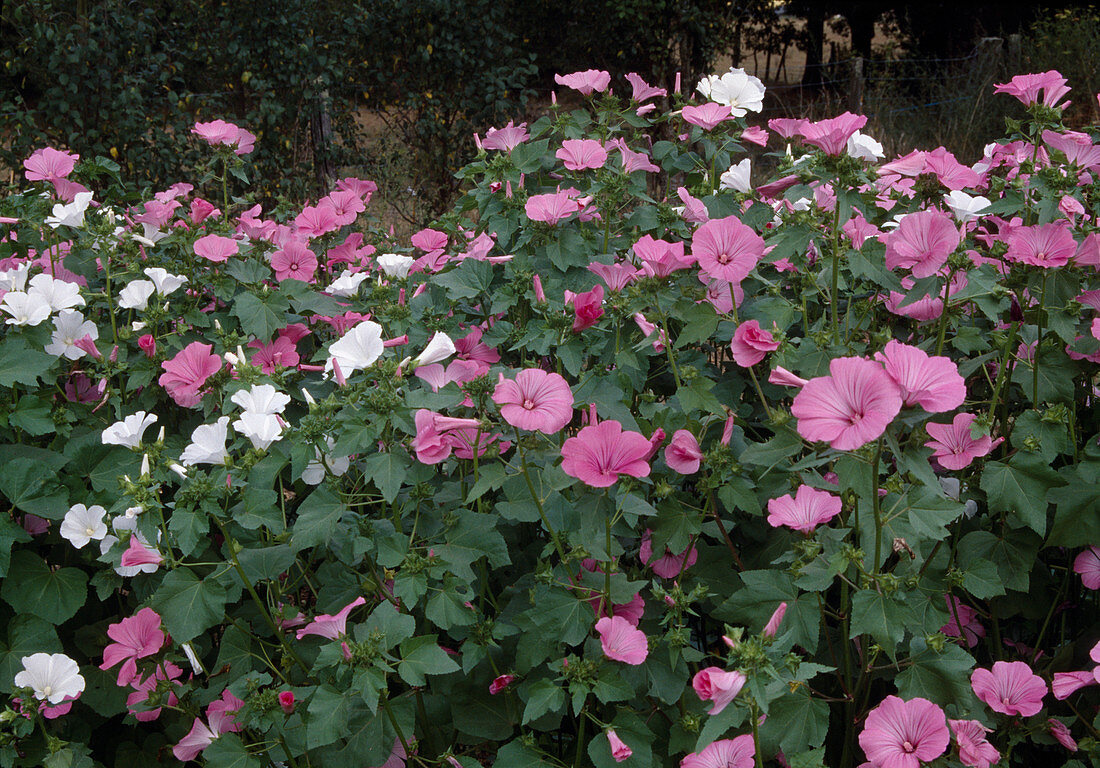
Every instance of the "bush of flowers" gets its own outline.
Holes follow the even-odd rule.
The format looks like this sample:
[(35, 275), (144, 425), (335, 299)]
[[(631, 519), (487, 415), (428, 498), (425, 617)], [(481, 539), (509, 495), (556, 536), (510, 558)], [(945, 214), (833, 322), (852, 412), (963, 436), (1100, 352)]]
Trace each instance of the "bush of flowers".
[[(216, 119), (193, 129), (210, 160), (194, 177), (127, 207), (108, 184), (112, 164), (45, 147), (25, 160), (25, 189), (0, 201), (2, 273), (0, 540), (0, 765), (9, 766), (482, 766), (875, 767), (1097, 764), (1100, 451), (1095, 381), (1100, 368), (1100, 239), (1096, 218), (1100, 152), (1093, 135), (1064, 128), (1065, 82), (1056, 72), (1018, 76), (996, 90), (1023, 103), (1020, 120), (971, 167), (940, 147), (887, 161), (859, 115), (750, 124), (766, 95), (759, 81), (735, 70), (670, 95), (632, 74), (619, 94), (598, 70), (557, 77), (585, 97), (580, 108), (477, 136), (480, 156), (460, 173), (469, 191), (452, 214), (404, 242), (371, 222), (372, 182), (350, 178), (304, 209), (266, 212), (248, 201), (250, 131)], [(778, 174), (761, 179), (746, 156), (749, 144), (773, 151)]]

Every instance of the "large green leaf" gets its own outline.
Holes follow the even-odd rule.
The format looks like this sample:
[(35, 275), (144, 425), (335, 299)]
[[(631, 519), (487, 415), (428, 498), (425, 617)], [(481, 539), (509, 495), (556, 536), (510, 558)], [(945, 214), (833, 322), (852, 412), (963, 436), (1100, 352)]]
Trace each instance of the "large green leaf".
[(297, 519), (294, 525), (291, 546), (295, 552), (312, 547), (327, 544), (334, 537), (339, 520), (346, 510), (341, 500), (326, 486), (320, 486), (309, 495), (299, 506), (297, 512)]
[(87, 597), (87, 574), (80, 569), (68, 567), (54, 570), (42, 559), (30, 551), (22, 550), (12, 553), (9, 572), (0, 589), (0, 596), (18, 612), (32, 614), (56, 625), (68, 620), (84, 605)]
[(398, 666), (398, 673), (409, 684), (415, 686), (425, 686), (425, 676), (444, 674), (460, 670), (459, 665), (437, 644), (435, 635), (427, 635), (414, 637), (402, 642), (400, 647), (402, 659)]
[(22, 658), (39, 652), (50, 653), (60, 653), (63, 649), (54, 625), (38, 617), (27, 614), (20, 614), (11, 619), (7, 624), (5, 642), (0, 642), (0, 692), (11, 693), (15, 674), (22, 669)]
[(969, 675), (976, 662), (967, 652), (953, 642), (947, 642), (941, 652), (930, 648), (923, 637), (914, 637), (910, 644), (910, 665), (899, 674), (896, 679), (899, 695), (905, 699), (920, 697), (928, 699), (942, 706), (955, 705), (962, 711), (969, 711), (977, 703), (970, 685)]
[(988, 462), (982, 474), (981, 487), (986, 493), (991, 511), (999, 512), (1013, 512), (1025, 524), (1041, 536), (1046, 533), (1047, 517), (1047, 493), (1051, 489), (1065, 484), (1065, 480), (1037, 455), (1018, 453), (1007, 464), (998, 461)]
[(152, 598), (153, 606), (163, 618), (166, 627), (176, 642), (190, 641), (206, 630), (220, 623), (224, 618), (224, 608), (226, 601), (226, 588), (213, 578), (199, 579), (189, 568), (178, 568), (168, 573)]

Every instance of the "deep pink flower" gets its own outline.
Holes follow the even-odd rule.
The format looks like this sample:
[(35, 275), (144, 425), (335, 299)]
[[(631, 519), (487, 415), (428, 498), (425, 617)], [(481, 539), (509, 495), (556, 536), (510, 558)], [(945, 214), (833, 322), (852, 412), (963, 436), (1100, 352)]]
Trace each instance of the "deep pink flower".
[(200, 224), (208, 218), (212, 216), (220, 215), (220, 210), (216, 208), (213, 204), (201, 198), (196, 198), (191, 201), (190, 212), (191, 224)]
[(971, 684), (975, 694), (993, 710), (1006, 715), (1029, 717), (1039, 712), (1042, 707), (1042, 700), (1048, 689), (1042, 678), (1035, 674), (1027, 663), (1020, 661), (1012, 662), (996, 661), (991, 670), (982, 668), (976, 669), (971, 676)]
[(352, 224), (365, 209), (365, 205), (361, 197), (351, 190), (334, 190), (319, 201), (319, 206), (324, 205), (330, 209), (335, 218), (337, 227)]
[(749, 368), (763, 360), (767, 353), (774, 351), (779, 348), (779, 343), (770, 332), (762, 330), (757, 320), (750, 320), (740, 324), (735, 331), (730, 346), (735, 363), (739, 366)]
[(610, 84), (610, 74), (606, 71), (590, 69), (565, 75), (555, 74), (554, 78), (555, 82), (578, 91), (586, 97), (594, 92), (604, 92)]
[[(158, 665), (153, 673), (142, 679), (131, 682), (134, 692), (128, 695), (126, 702), (127, 710), (140, 722), (151, 722), (159, 718), (162, 708), (158, 707), (150, 710), (140, 711), (135, 710), (135, 705), (148, 701), (151, 692), (158, 687), (159, 683), (166, 680), (176, 681), (182, 674), (182, 670), (170, 662)], [(171, 691), (163, 701), (169, 706), (174, 706), (179, 702), (175, 693)]]
[(206, 712), (209, 726), (196, 716), (190, 732), (173, 747), (173, 755), (182, 762), (193, 760), (220, 735), (229, 732), (239, 732), (242, 728), (235, 722), (234, 715), (245, 703), (233, 696), (227, 689), (220, 699), (210, 704)]
[(562, 190), (557, 192), (530, 196), (525, 204), (525, 212), (530, 220), (548, 223), (552, 225), (580, 211), (584, 207), (572, 196), (577, 193), (572, 190)]
[(1100, 590), (1100, 546), (1093, 545), (1079, 553), (1074, 560), (1073, 571), (1081, 576), (1082, 585), (1091, 590)]
[(1076, 752), (1078, 748), (1077, 742), (1073, 738), (1069, 728), (1062, 722), (1054, 718), (1049, 718), (1047, 722), (1047, 726), (1050, 733), (1064, 748), (1071, 752)]
[(516, 676), (511, 674), (504, 674), (497, 677), (489, 684), (489, 692), (491, 695), (495, 695), (506, 689), (516, 678)]
[(674, 434), (664, 453), (666, 464), (675, 471), (684, 475), (694, 474), (699, 470), (703, 456), (700, 446), (693, 433), (685, 429), (679, 429)]
[(693, 543), (689, 547), (679, 554), (674, 554), (666, 547), (662, 555), (654, 558), (652, 543), (652, 533), (648, 528), (643, 535), (640, 546), (639, 556), (644, 565), (648, 565), (660, 578), (677, 578), (688, 568), (695, 564), (698, 558), (698, 552)]
[(194, 252), (199, 256), (215, 263), (223, 263), (239, 252), (239, 242), (231, 238), (211, 233), (196, 240), (193, 246)]
[(1008, 236), (1008, 249), (1004, 255), (1006, 261), (1026, 264), (1043, 268), (1064, 267), (1076, 253), (1077, 245), (1070, 231), (1070, 224), (1063, 220), (1043, 225), (1014, 227)]
[(879, 364), (863, 358), (846, 357), (833, 359), (830, 364), (830, 375), (809, 380), (793, 400), (791, 412), (798, 419), (797, 430), (803, 438), (813, 441), (828, 441), (833, 448), (839, 450), (853, 450), (879, 437), (901, 409), (902, 399), (900, 388), (885, 372)]
[(609, 265), (597, 262), (593, 262), (588, 265), (588, 269), (602, 278), (612, 292), (620, 291), (636, 279), (639, 274), (639, 270), (631, 264), (624, 262), (619, 262)]
[[(906, 295), (895, 291), (890, 291), (889, 297), (884, 300), (884, 304), (891, 313), (921, 321), (926, 321), (939, 318), (943, 310), (943, 303), (942, 292), (938, 295), (929, 295), (911, 302), (905, 303)], [(952, 279), (948, 289), (949, 297), (964, 289), (968, 284), (968, 279), (965, 272), (957, 272)], [(906, 276), (901, 279), (901, 285), (907, 291), (913, 288), (915, 281), (910, 277)]]
[(312, 239), (336, 230), (340, 226), (337, 213), (331, 205), (320, 202), (315, 206), (305, 206), (300, 214), (296, 217), (294, 222), (297, 236)]
[[(962, 638), (967, 648), (974, 648), (978, 643), (980, 638), (985, 637), (986, 633), (985, 628), (978, 619), (977, 611), (961, 602), (958, 598), (951, 595), (945, 595), (950, 621), (939, 629), (945, 636)], [(956, 614), (962, 626), (961, 632), (956, 621)]]
[(346, 635), (346, 624), (348, 616), (353, 609), (366, 603), (365, 597), (360, 596), (347, 605), (334, 615), (324, 614), (316, 616), (308, 625), (298, 630), (295, 637), (300, 640), (307, 635), (315, 635), (336, 640)]
[(770, 383), (782, 386), (790, 386), (802, 388), (808, 381), (791, 372), (781, 366), (776, 366), (769, 375), (768, 381)]
[(807, 122), (799, 126), (799, 132), (805, 142), (821, 149), (829, 155), (838, 156), (846, 153), (848, 139), (866, 124), (868, 117), (861, 115), (854, 115), (848, 111), (836, 117), (815, 122)]
[(1042, 92), (1041, 103), (1048, 107), (1062, 108), (1069, 103), (1057, 104), (1058, 100), (1069, 93), (1070, 89), (1065, 78), (1054, 69), (1041, 73), (1026, 74), (1014, 76), (1008, 83), (995, 84), (995, 93), (1003, 93), (1013, 96), (1028, 107), (1040, 102), (1040, 92)]
[(707, 713), (713, 716), (718, 714), (734, 699), (747, 681), (746, 675), (738, 671), (726, 671), (714, 666), (698, 671), (693, 678), (692, 686), (701, 701), (712, 701), (713, 705)]
[(944, 212), (930, 209), (908, 214), (901, 221), (897, 228), (885, 236), (886, 249), (885, 262), (888, 269), (909, 268), (915, 278), (923, 278), (936, 274), (946, 262), (949, 256), (959, 245), (960, 233), (951, 217)]
[(1052, 691), (1055, 699), (1064, 700), (1081, 688), (1099, 683), (1093, 672), (1085, 671), (1075, 671), (1073, 672), (1057, 672), (1053, 674)]
[(638, 171), (657, 173), (662, 169), (652, 163), (648, 154), (643, 151), (632, 151), (624, 140), (620, 138), (607, 142), (607, 148), (619, 148), (623, 171), (628, 174)]
[(622, 762), (629, 758), (633, 754), (632, 750), (626, 743), (621, 740), (613, 729), (609, 729), (606, 733), (612, 757), (618, 762)]
[(293, 279), (309, 283), (314, 282), (318, 261), (316, 254), (307, 247), (305, 243), (295, 239), (285, 244), (283, 248), (272, 253), (270, 259), (270, 264), (275, 273), (276, 279), (280, 282), (289, 279)]
[(751, 734), (745, 734), (731, 739), (722, 739), (713, 742), (700, 752), (688, 754), (681, 760), (680, 768), (752, 768), (755, 764), (755, 753), (754, 744)]
[(739, 283), (751, 272), (764, 254), (765, 242), (753, 229), (742, 222), (734, 215), (720, 219), (715, 219), (701, 225), (692, 235), (692, 255), (697, 259), (700, 270), (707, 277), (733, 283)]
[(712, 102), (708, 102), (698, 106), (687, 105), (682, 108), (682, 117), (688, 123), (698, 126), (707, 131), (713, 130), (717, 126), (723, 122), (733, 119), (732, 108), (728, 106)]
[(490, 366), (500, 361), (500, 354), (498, 350), (482, 342), (483, 332), (482, 327), (474, 326), (466, 336), (454, 340), (456, 359), (476, 363), (478, 367), (478, 375), (482, 375), (488, 372)]
[(222, 359), (212, 353), (212, 345), (196, 341), (191, 343), (170, 360), (163, 362), (162, 367), (165, 371), (157, 381), (180, 407), (190, 408), (196, 406), (201, 401), (203, 394), (201, 390), (207, 379), (221, 369)]
[(984, 726), (977, 720), (948, 720), (959, 750), (959, 759), (963, 764), (972, 768), (988, 768), (1000, 759), (1000, 754), (986, 739), (986, 734), (992, 731)]
[(762, 632), (763, 637), (773, 638), (775, 637), (782, 622), (788, 607), (788, 602), (781, 602), (767, 622)]
[(636, 257), (642, 261), (642, 269), (648, 276), (660, 278), (666, 277), (675, 271), (689, 267), (695, 262), (694, 258), (684, 255), (684, 242), (678, 241), (674, 243), (655, 239), (649, 235), (645, 235), (633, 244), (632, 249)]
[(138, 338), (138, 345), (147, 358), (153, 359), (156, 353), (157, 345), (154, 337), (150, 334), (145, 334)]
[(572, 331), (576, 333), (595, 325), (604, 314), (602, 304), (604, 297), (604, 291), (602, 286), (598, 284), (589, 291), (575, 295), (572, 300), (575, 316)]
[(966, 395), (966, 386), (955, 363), (948, 358), (940, 356), (930, 356), (919, 348), (891, 340), (882, 352), (875, 354), (875, 359), (882, 363), (886, 372), (901, 388), (904, 405), (909, 406), (916, 404), (931, 414), (954, 410), (964, 402)]
[(280, 708), (287, 714), (293, 714), (295, 703), (295, 697), (293, 691), (280, 691), (278, 697)]
[(491, 399), (500, 407), (501, 415), (509, 424), (522, 429), (554, 434), (561, 430), (573, 417), (573, 396), (567, 381), (557, 373), (551, 373), (535, 368), (528, 368), (517, 373), (515, 380), (505, 379), (502, 373)]
[(526, 142), (529, 138), (526, 128), (526, 122), (516, 126), (512, 120), (502, 129), (488, 128), (485, 137), (482, 141), (482, 145), (485, 150), (495, 150), (509, 152), (520, 144)]
[(49, 147), (45, 147), (37, 150), (29, 157), (23, 161), (27, 181), (40, 181), (55, 182), (68, 176), (73, 170), (80, 156), (74, 153), (70, 153)]
[(927, 699), (917, 698), (905, 701), (895, 696), (889, 696), (867, 715), (864, 729), (859, 735), (858, 740), (873, 768), (918, 768), (920, 762), (928, 762), (937, 758), (946, 751), (950, 738), (945, 716), (941, 708)]
[(609, 420), (584, 427), (577, 435), (566, 440), (561, 450), (563, 461), (561, 467), (566, 474), (578, 479), (592, 487), (609, 487), (618, 481), (620, 473), (636, 477), (647, 477), (651, 470), (646, 458), (651, 450), (650, 442), (640, 433), (622, 430), (622, 426), (618, 421)]
[(926, 430), (932, 439), (924, 445), (934, 449), (933, 457), (947, 470), (959, 470), (965, 468), (976, 458), (988, 455), (995, 446), (1002, 442), (1003, 437), (993, 441), (987, 434), (976, 439), (972, 437), (971, 426), (976, 418), (974, 414), (961, 413), (956, 415), (950, 425), (930, 422), (926, 426)]
[(106, 635), (114, 641), (104, 648), (104, 660), (99, 669), (107, 670), (121, 661), (117, 682), (118, 686), (128, 686), (137, 676), (137, 660), (157, 653), (164, 644), (165, 635), (161, 628), (161, 617), (151, 608), (145, 607), (134, 615), (108, 627)]
[[(411, 444), (419, 461), (427, 465), (437, 464), (448, 458), (456, 449), (464, 447), (469, 451), (468, 442), (473, 442), (472, 438), (478, 431), (481, 422), (475, 419), (446, 417), (427, 409), (419, 409), (414, 416), (417, 433)], [(469, 432), (471, 440), (467, 441), (465, 436)], [(482, 432), (482, 441), (487, 435)], [(484, 444), (478, 446), (483, 450)]]
[(648, 641), (645, 633), (639, 630), (626, 619), (620, 616), (599, 618), (594, 627), (600, 636), (601, 647), (608, 658), (631, 665), (641, 665), (648, 655)]
[(809, 534), (819, 525), (826, 523), (839, 514), (842, 508), (842, 502), (840, 498), (828, 492), (815, 489), (807, 485), (800, 485), (794, 497), (789, 494), (768, 501), (768, 523), (774, 527), (785, 526), (794, 530)]
[(256, 137), (252, 133), (233, 124), (219, 119), (204, 123), (198, 121), (190, 131), (213, 146), (222, 145), (234, 147), (235, 154), (240, 155), (247, 154), (253, 150)]
[(300, 360), (295, 344), (289, 337), (279, 335), (269, 345), (257, 340), (250, 341), (246, 346), (258, 350), (252, 355), (251, 363), (261, 368), (262, 372), (269, 375), (275, 373), (277, 367), (293, 368), (299, 364)]
[(557, 151), (555, 156), (560, 159), (568, 170), (577, 171), (602, 168), (608, 157), (607, 152), (599, 141), (591, 139), (569, 139), (562, 142), (562, 147)]

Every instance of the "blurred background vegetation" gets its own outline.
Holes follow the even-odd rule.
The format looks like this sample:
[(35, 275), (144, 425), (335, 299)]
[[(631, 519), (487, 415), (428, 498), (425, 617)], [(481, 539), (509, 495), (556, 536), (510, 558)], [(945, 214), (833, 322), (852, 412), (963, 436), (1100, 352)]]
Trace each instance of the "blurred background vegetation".
[(0, 0), (0, 165), (8, 182), (19, 183), (21, 160), (46, 143), (119, 160), (136, 193), (184, 179), (207, 155), (188, 132), (195, 121), (221, 117), (254, 131), (259, 137), (251, 161), (260, 198), (302, 201), (323, 194), (339, 174), (376, 180), (391, 221), (413, 228), (448, 209), (459, 189), (454, 173), (476, 150), (470, 135), (511, 119), (532, 119), (549, 103), (554, 74), (598, 67), (619, 74), (634, 72), (670, 90), (678, 71), (688, 89), (702, 74), (742, 65), (770, 85), (765, 118), (797, 115), (822, 116), (851, 108), (870, 116), (868, 131), (893, 151), (944, 145), (972, 163), (1020, 106), (1012, 99), (992, 97), (991, 83), (1021, 72), (1059, 68), (1075, 88), (1073, 122), (1095, 121), (1100, 77), (1094, 63), (1100, 47), (1100, 11), (1084, 3), (925, 1), (920, 3), (808, 0), (590, 0), (259, 0), (236, 3), (204, 0)]

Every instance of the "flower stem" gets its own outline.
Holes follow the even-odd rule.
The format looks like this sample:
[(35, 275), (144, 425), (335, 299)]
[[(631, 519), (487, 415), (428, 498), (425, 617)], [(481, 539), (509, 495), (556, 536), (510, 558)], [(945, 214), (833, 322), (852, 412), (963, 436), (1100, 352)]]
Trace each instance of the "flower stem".
[(1032, 402), (1037, 409), (1039, 405), (1039, 400), (1038, 396), (1039, 388), (1040, 353), (1043, 340), (1044, 329), (1043, 324), (1045, 317), (1045, 298), (1047, 282), (1047, 273), (1044, 269), (1042, 277), (1040, 305), (1037, 309), (1037, 336), (1035, 348), (1032, 361), (1033, 373), (1033, 395)]
[(564, 551), (557, 533), (547, 519), (542, 503), (531, 479), (529, 469), (518, 428), (516, 428), (516, 444), (519, 452), (523, 474), (531, 496), (535, 504), (542, 522), (548, 532), (562, 562), (566, 559)]
[(950, 270), (945, 284), (943, 298), (943, 306), (940, 319), (936, 349), (936, 356), (941, 355), (944, 344), (948, 317), (948, 312), (949, 292), (951, 281), (955, 273), (954, 270)]
[(872, 509), (875, 523), (875, 551), (872, 572), (876, 574), (879, 572), (881, 555), (882, 533), (882, 526), (879, 492), (879, 465), (881, 457), (884, 437), (880, 437), (877, 443), (876, 450), (871, 470)]

